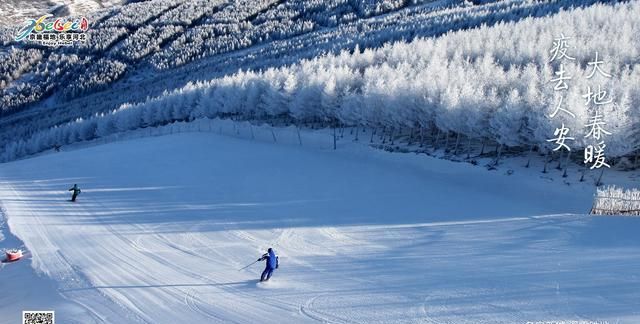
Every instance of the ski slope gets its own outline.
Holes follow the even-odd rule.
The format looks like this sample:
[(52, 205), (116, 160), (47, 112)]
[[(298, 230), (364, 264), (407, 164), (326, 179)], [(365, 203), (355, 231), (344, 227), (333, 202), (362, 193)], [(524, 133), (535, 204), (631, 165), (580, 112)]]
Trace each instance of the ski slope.
[[(529, 321), (608, 321), (612, 323), (636, 323), (640, 321), (640, 218), (586, 217), (594, 188), (551, 183), (530, 174), (514, 174), (510, 176), (465, 164), (407, 154), (393, 154), (356, 145), (344, 145), (337, 151), (242, 140), (210, 134), (181, 134), (132, 140), (76, 149), (0, 165), (0, 198), (11, 233), (24, 242), (37, 275), (24, 266), (29, 260), (1, 266), (0, 288), (3, 292), (0, 323), (19, 323), (20, 311), (32, 307), (35, 296), (41, 301), (37, 307), (56, 310), (59, 323), (525, 323)], [(237, 270), (257, 259), (270, 246), (280, 255), (280, 266), (269, 283), (257, 283), (263, 264)], [(70, 203), (68, 190), (75, 182), (83, 189), (77, 203)], [(7, 230), (1, 248), (9, 248)]]

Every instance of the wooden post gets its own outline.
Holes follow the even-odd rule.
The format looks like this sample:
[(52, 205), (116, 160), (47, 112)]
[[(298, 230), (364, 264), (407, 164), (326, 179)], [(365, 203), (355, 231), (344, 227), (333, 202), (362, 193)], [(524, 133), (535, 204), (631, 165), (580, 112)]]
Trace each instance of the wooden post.
[(460, 139), (460, 133), (457, 133), (456, 142), (454, 149), (454, 156), (457, 155), (458, 151), (458, 147)]

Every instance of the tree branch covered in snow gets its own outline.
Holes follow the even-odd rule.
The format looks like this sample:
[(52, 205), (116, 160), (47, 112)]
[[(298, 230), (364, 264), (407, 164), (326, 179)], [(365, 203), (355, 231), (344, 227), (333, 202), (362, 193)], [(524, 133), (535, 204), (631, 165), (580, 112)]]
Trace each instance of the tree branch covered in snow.
[(34, 64), (42, 58), (42, 51), (37, 49), (20, 49), (15, 47), (11, 47), (5, 52), (0, 51), (0, 89), (5, 88), (8, 84), (10, 82), (16, 79), (31, 68), (33, 64)]
[(591, 211), (591, 214), (602, 215), (640, 215), (640, 190), (634, 188), (626, 190), (615, 186), (608, 186), (603, 188), (598, 188), (596, 195), (594, 198), (594, 204)]
[[(518, 0), (480, 1), (481, 5), (449, 0), (433, 1), (365, 1), (343, 0), (318, 1), (262, 0), (246, 0), (226, 3), (210, 0), (188, 1), (186, 0), (136, 2), (90, 14), (89, 42), (85, 45), (53, 49), (56, 54), (85, 56), (88, 66), (95, 65), (99, 58), (108, 55), (128, 65), (128, 70), (143, 68), (149, 63), (159, 70), (170, 69), (197, 60), (208, 58), (220, 65), (220, 70), (234, 72), (242, 66), (259, 61), (262, 66), (280, 66), (304, 58), (308, 58), (324, 53), (335, 53), (344, 49), (352, 50), (357, 44), (361, 47), (379, 47), (386, 42), (423, 36), (438, 36), (448, 31), (472, 28), (485, 24), (491, 25), (499, 21), (513, 21), (529, 16), (543, 16), (555, 13), (561, 8), (590, 5), (597, 0), (522, 1)], [(54, 78), (48, 78), (56, 85), (36, 84), (42, 82), (44, 78), (33, 78), (26, 87), (36, 89), (33, 93), (11, 92), (2, 93), (0, 114), (14, 113), (32, 106), (65, 86)], [(67, 95), (59, 95), (53, 101), (60, 103), (70, 99)], [(7, 30), (1, 36), (11, 38), (13, 33)], [(106, 111), (101, 105), (91, 105), (97, 107), (96, 111)], [(159, 30), (153, 30), (149, 26), (163, 27)], [(54, 91), (39, 91), (49, 87)], [(242, 50), (249, 51), (245, 57)], [(46, 56), (42, 60), (52, 59)]]

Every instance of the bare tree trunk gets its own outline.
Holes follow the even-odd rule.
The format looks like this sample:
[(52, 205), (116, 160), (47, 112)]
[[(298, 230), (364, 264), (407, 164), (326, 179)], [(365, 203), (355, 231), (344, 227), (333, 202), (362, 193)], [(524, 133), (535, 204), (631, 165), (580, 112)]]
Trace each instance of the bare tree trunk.
[(409, 141), (408, 145), (412, 145), (414, 138), (414, 128), (411, 128), (410, 130), (410, 134)]
[(355, 139), (353, 140), (358, 141), (359, 139), (359, 126), (356, 126), (356, 127)]
[(557, 170), (562, 170), (562, 164), (563, 158), (562, 160), (563, 154), (562, 150), (561, 152), (560, 150), (560, 156), (558, 160), (558, 165), (556, 167)]
[(447, 131), (446, 134), (445, 140), (444, 151), (447, 152), (447, 150), (449, 142), (449, 131)]
[(568, 168), (570, 160), (571, 153), (569, 151), (568, 153), (564, 163), (564, 167), (563, 178), (566, 178), (568, 175)]
[(337, 148), (337, 139), (336, 128), (334, 124), (333, 131), (333, 149), (336, 150)]
[(499, 163), (501, 158), (503, 146), (502, 144), (499, 144), (497, 151), (497, 156), (495, 161), (494, 166), (497, 166)]
[(394, 139), (395, 141), (394, 135), (395, 127), (392, 127), (391, 129), (390, 140), (390, 142), (391, 140), (390, 145), (394, 145)]
[(454, 149), (454, 156), (458, 154), (458, 149), (460, 138), (460, 133), (457, 133), (455, 146)]
[(605, 168), (606, 167), (601, 167), (601, 172), (597, 181), (595, 185), (597, 186), (595, 187), (601, 186), (602, 184), (602, 182), (601, 182)]
[(548, 151), (546, 157), (545, 156), (545, 161), (544, 168), (542, 173), (547, 173), (547, 166), (550, 160), (551, 155), (551, 151)]
[(421, 149), (424, 145), (424, 128), (422, 127), (420, 127), (420, 147)]
[(532, 144), (531, 143), (530, 148), (528, 155), (528, 160), (526, 166), (525, 164), (525, 168), (529, 168), (530, 167), (531, 157), (533, 151), (534, 145)]
[(301, 136), (299, 127), (296, 125), (297, 136), (299, 141), (299, 145), (302, 146)]
[(471, 146), (472, 142), (472, 138), (470, 136), (469, 138), (467, 148), (467, 154), (466, 159), (469, 159), (470, 158)]
[(486, 139), (483, 138), (482, 141), (481, 151), (479, 155), (480, 156), (482, 156), (484, 153), (486, 143)]
[(376, 134), (376, 131), (375, 126), (371, 133), (370, 142), (371, 143), (373, 143), (373, 139), (375, 134)]
[(586, 163), (582, 169), (581, 176), (581, 177), (579, 181), (582, 182), (586, 181), (585, 180), (585, 175), (587, 171), (587, 166)]
[(278, 143), (277, 142), (277, 140), (274, 130), (273, 132), (273, 127), (270, 128), (270, 129), (274, 142)]

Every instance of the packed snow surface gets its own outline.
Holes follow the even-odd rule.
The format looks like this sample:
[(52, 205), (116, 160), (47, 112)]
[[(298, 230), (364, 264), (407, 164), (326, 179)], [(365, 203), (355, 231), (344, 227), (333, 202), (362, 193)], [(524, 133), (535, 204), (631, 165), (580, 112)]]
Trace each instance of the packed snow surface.
[[(568, 186), (549, 182), (532, 173), (509, 175), (475, 166), (409, 154), (394, 154), (359, 146), (346, 146), (336, 151), (290, 145), (264, 143), (208, 134), (182, 134), (126, 141), (60, 152), (0, 165), (0, 199), (7, 221), (0, 247), (11, 248), (11, 234), (23, 241), (29, 255), (19, 263), (3, 264), (0, 270), (1, 323), (18, 323), (22, 312), (33, 307), (55, 310), (59, 323), (314, 323), (524, 323), (528, 321), (608, 321), (612, 323), (640, 323), (640, 218), (584, 216), (591, 204), (593, 191), (587, 184)], [(269, 283), (257, 283), (264, 263), (238, 270), (259, 258), (271, 246), (280, 255), (280, 266)], [(76, 182), (82, 190), (77, 202), (71, 204), (68, 189)]]

